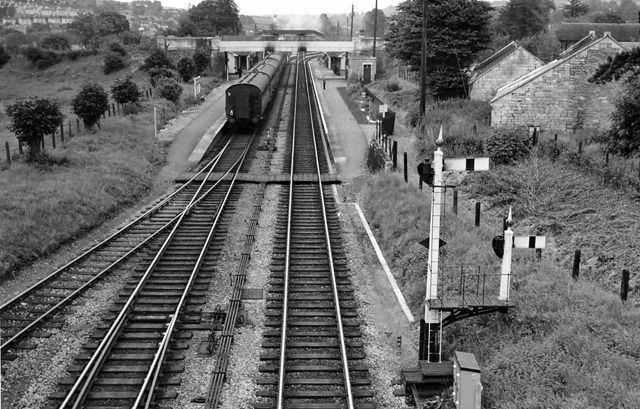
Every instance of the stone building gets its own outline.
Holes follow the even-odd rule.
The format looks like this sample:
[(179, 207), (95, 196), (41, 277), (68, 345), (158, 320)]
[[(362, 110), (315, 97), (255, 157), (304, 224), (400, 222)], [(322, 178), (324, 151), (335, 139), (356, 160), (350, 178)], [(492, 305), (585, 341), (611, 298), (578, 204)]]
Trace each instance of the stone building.
[(495, 96), (497, 89), (530, 72), (544, 65), (542, 61), (514, 41), (507, 45), (473, 68), (472, 75), (470, 82), (471, 87), (470, 96), (471, 99), (489, 101)]
[(629, 49), (640, 45), (640, 21), (637, 23), (573, 23), (565, 22), (561, 23), (556, 32), (556, 36), (560, 43), (563, 51), (574, 45), (580, 41), (593, 31), (597, 37), (603, 36), (605, 32), (609, 32), (611, 36), (622, 45)]
[(495, 127), (504, 126), (510, 127), (515, 126), (539, 127), (540, 131), (553, 131), (560, 132), (586, 128), (605, 128), (609, 126), (612, 109), (612, 100), (615, 95), (615, 86), (589, 83), (588, 79), (594, 74), (598, 66), (621, 51), (625, 48), (607, 32), (599, 38), (592, 33), (562, 53), (559, 58), (500, 88), (491, 102), (491, 125)]

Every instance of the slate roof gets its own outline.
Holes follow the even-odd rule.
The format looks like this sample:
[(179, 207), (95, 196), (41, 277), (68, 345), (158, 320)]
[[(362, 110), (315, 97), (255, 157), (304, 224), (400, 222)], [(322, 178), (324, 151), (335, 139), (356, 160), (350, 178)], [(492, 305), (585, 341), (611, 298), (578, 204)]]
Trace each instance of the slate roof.
[(589, 34), (590, 31), (595, 31), (596, 36), (601, 37), (606, 32), (610, 32), (612, 37), (619, 42), (629, 42), (640, 41), (640, 23), (624, 23), (620, 24), (610, 23), (561, 23), (556, 32), (556, 36), (559, 41), (574, 42), (579, 41)]
[[(608, 34), (606, 34), (599, 38), (595, 38), (589, 35), (578, 42), (584, 44), (579, 48), (572, 47), (572, 52), (559, 59), (557, 59), (525, 75), (498, 89), (495, 97), (491, 101), (491, 103), (517, 89), (543, 74), (553, 69), (569, 60), (579, 53), (588, 48), (607, 38), (609, 38), (616, 43), (623, 49), (625, 48), (614, 38)], [(591, 39), (590, 41), (586, 41), (587, 38)]]
[[(516, 41), (513, 41), (480, 63), (473, 67), (473, 77), (470, 82), (474, 82), (477, 78), (489, 71), (520, 48), (522, 48)], [(523, 48), (523, 49), (534, 58), (539, 60), (541, 62), (538, 58)]]

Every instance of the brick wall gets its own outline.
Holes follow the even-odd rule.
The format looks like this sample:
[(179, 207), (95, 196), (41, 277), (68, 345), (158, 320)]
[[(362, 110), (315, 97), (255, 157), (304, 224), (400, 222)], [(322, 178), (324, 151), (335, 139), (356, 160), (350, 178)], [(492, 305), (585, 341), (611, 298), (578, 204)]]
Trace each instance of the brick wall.
[(541, 131), (554, 131), (561, 132), (581, 128), (596, 128), (603, 129), (609, 126), (613, 99), (616, 94), (616, 84), (610, 85), (591, 84), (587, 80), (601, 63), (605, 62), (608, 56), (613, 56), (622, 48), (608, 37), (584, 50), (507, 94), (492, 102), (491, 126), (525, 126), (529, 125), (540, 126)]
[(490, 101), (495, 96), (497, 89), (530, 72), (543, 65), (543, 63), (525, 50), (520, 47), (518, 49), (503, 60), (497, 65), (481, 75), (473, 82), (470, 94), (470, 99)]

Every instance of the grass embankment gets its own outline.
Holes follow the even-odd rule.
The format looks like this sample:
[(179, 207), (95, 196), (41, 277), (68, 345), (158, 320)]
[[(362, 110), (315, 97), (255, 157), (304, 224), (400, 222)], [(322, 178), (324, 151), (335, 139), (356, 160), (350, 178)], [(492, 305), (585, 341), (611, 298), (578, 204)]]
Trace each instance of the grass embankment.
[[(483, 369), (483, 407), (500, 408), (634, 408), (640, 406), (640, 393), (637, 389), (640, 379), (640, 311), (620, 302), (615, 295), (586, 280), (569, 284), (568, 271), (557, 267), (548, 256), (538, 263), (531, 253), (516, 253), (513, 264), (512, 297), (516, 306), (506, 314), (485, 316), (458, 322), (445, 329), (444, 354), (448, 357), (456, 349), (475, 353)], [(360, 193), (365, 212), (392, 269), (414, 313), (420, 314), (424, 291), (427, 252), (417, 242), (428, 235), (429, 212), (427, 196), (404, 184), (401, 177), (394, 175), (371, 176)], [(490, 238), (497, 233), (484, 228), (474, 229), (471, 224), (452, 215), (448, 209), (444, 237), (447, 243), (442, 252), (441, 266), (442, 280), (456, 272), (457, 266), (476, 265), (497, 267), (497, 259), (490, 249)], [(521, 220), (524, 206), (516, 206), (516, 220)], [(512, 178), (525, 178), (527, 172), (515, 172)]]
[(0, 189), (3, 193), (0, 205), (0, 278), (4, 277), (8, 271), (52, 250), (86, 230), (96, 226), (123, 207), (132, 203), (151, 187), (155, 171), (164, 159), (161, 147), (150, 134), (153, 121), (152, 115), (147, 111), (136, 115), (116, 118), (106, 122), (98, 133), (78, 136), (68, 140), (65, 146), (50, 153), (52, 158), (50, 165), (36, 165), (24, 162), (16, 162), (8, 169), (0, 172)]
[[(141, 111), (135, 115), (106, 118), (101, 121), (101, 128), (94, 133), (82, 131), (72, 138), (66, 137), (65, 145), (58, 140), (58, 147), (53, 151), (50, 146), (50, 138), (46, 138), (47, 152), (52, 157), (47, 165), (28, 164), (23, 157), (15, 158), (10, 167), (0, 171), (0, 280), (7, 278), (7, 273), (58, 247), (101, 223), (138, 199), (151, 187), (155, 173), (164, 159), (162, 147), (153, 137), (153, 105), (166, 114), (165, 121), (174, 116), (179, 107), (161, 98), (143, 102)], [(0, 142), (9, 141), (13, 151), (17, 150), (16, 137), (7, 130), (9, 119), (3, 109), (18, 99), (36, 95), (56, 99), (66, 116), (65, 124), (76, 119), (70, 112), (70, 102), (85, 81), (99, 82), (109, 93), (115, 79), (130, 75), (142, 90), (149, 87), (147, 74), (135, 68), (146, 54), (144, 50), (130, 49), (129, 54), (132, 61), (126, 69), (107, 75), (102, 74), (102, 54), (59, 63), (45, 70), (37, 71), (22, 57), (14, 58), (0, 70), (0, 94), (3, 98), (0, 115)], [(182, 106), (193, 104), (192, 85), (183, 83)], [(205, 95), (219, 81), (203, 77), (202, 91)]]

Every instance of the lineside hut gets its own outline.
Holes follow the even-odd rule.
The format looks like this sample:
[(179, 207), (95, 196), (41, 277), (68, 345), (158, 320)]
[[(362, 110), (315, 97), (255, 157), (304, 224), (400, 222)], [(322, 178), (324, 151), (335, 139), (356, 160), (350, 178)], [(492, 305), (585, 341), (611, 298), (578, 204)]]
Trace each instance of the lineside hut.
[(470, 98), (476, 100), (490, 101), (495, 96), (498, 89), (503, 86), (544, 65), (542, 61), (515, 41), (513, 41), (480, 63), (473, 67), (470, 83), (471, 87)]
[(496, 127), (538, 127), (542, 131), (554, 131), (558, 132), (573, 131), (583, 128), (606, 129), (610, 124), (610, 115), (613, 109), (613, 101), (616, 94), (617, 84), (598, 85), (587, 81), (594, 74), (598, 66), (625, 48), (607, 32), (599, 39), (592, 33), (562, 53), (559, 58), (521, 77), (499, 89), (495, 97), (491, 100), (491, 126)]

